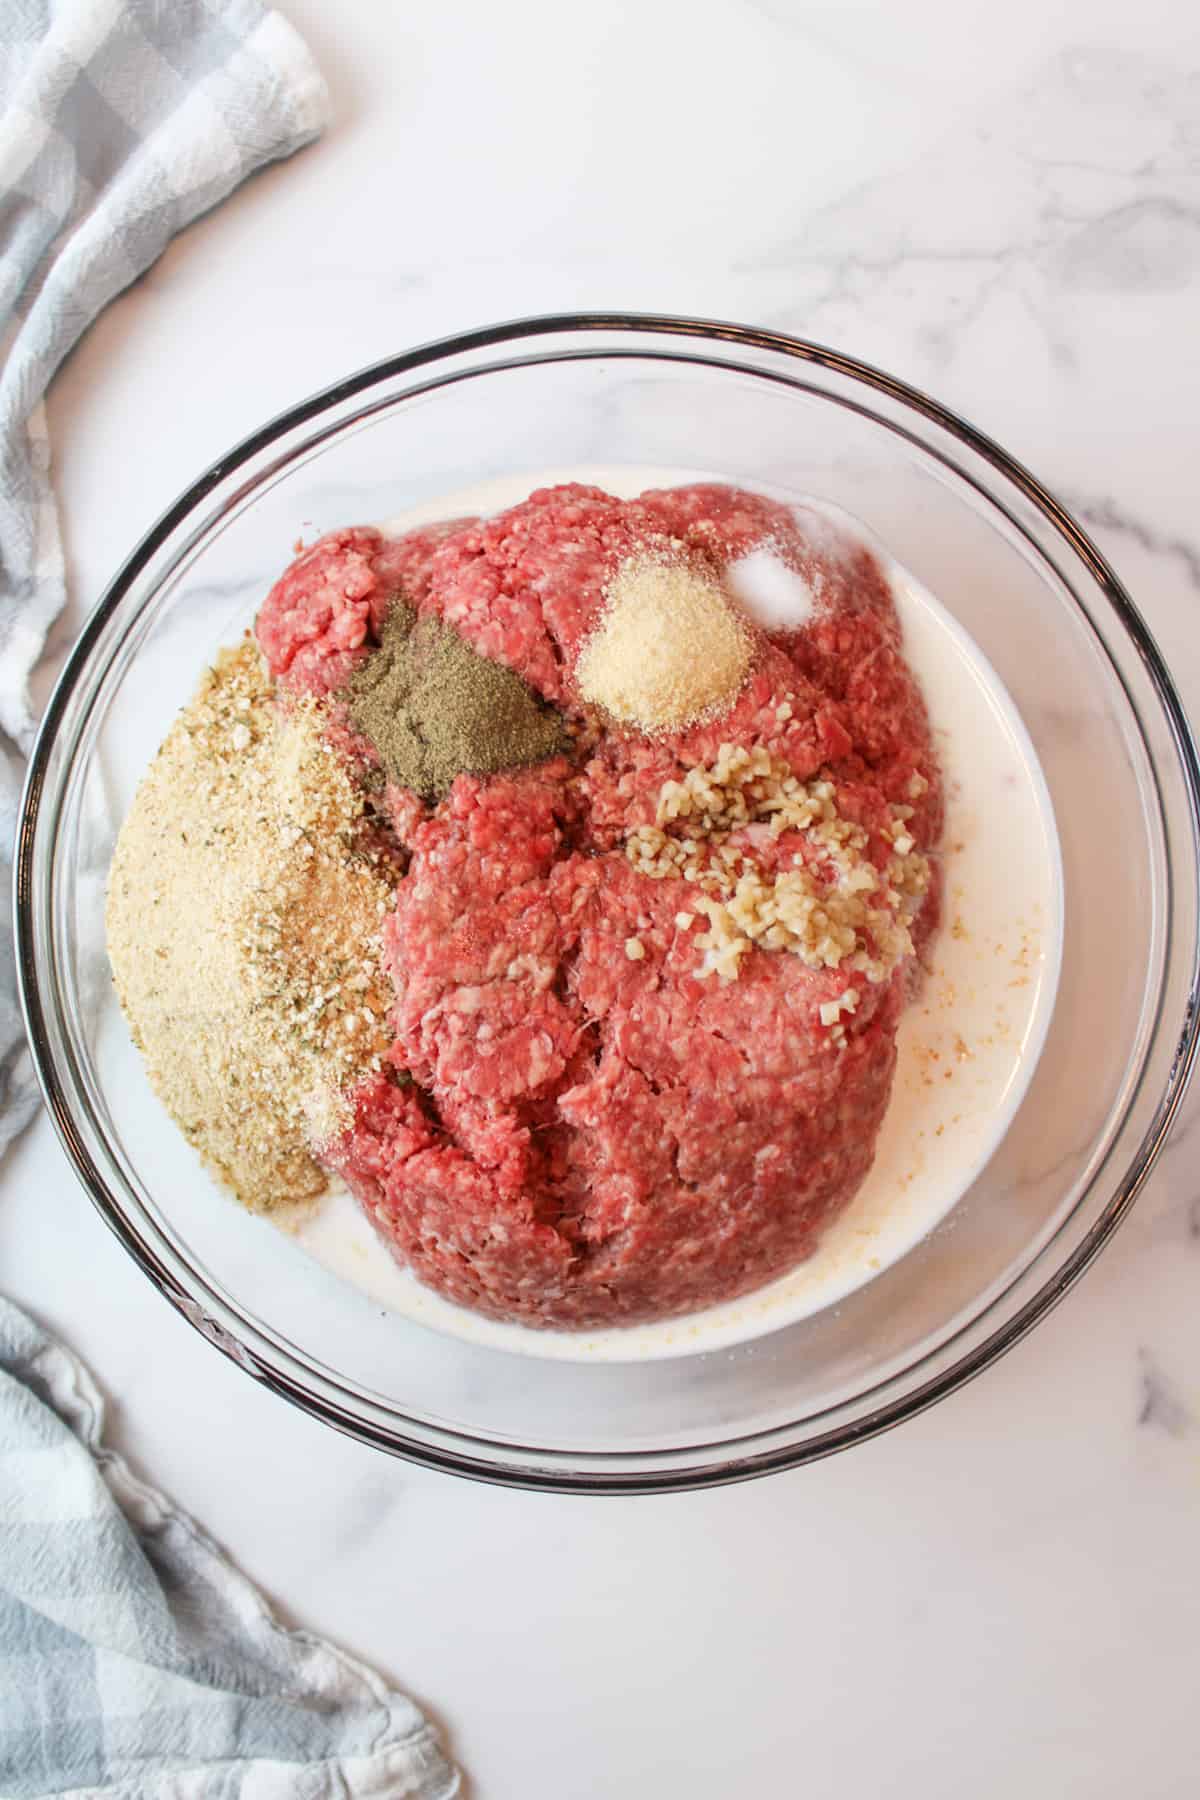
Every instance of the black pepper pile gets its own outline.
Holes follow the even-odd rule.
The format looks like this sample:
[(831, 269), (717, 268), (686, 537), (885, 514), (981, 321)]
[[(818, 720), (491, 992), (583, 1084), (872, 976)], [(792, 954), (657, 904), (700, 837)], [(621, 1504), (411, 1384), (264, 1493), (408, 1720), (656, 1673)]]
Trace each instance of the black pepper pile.
[(405, 602), (396, 602), (387, 617), (378, 648), (352, 673), (344, 695), (351, 723), (372, 743), (389, 778), (431, 802), (442, 799), (459, 773), (483, 775), (541, 762), (565, 751), (570, 742), (563, 720), (513, 670), (480, 655), (460, 635), (433, 616), (420, 616)]

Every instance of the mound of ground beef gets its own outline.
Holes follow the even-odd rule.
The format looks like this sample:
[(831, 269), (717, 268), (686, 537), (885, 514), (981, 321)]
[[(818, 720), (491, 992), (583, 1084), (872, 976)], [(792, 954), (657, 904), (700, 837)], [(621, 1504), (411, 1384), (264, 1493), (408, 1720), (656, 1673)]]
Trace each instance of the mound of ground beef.
[[(395, 538), (367, 526), (333, 533), (306, 549), (271, 591), (256, 625), (261, 649), (284, 690), (334, 695), (373, 645), (395, 599), (438, 616), (483, 654), (507, 665), (581, 726), (579, 756), (485, 779), (463, 773), (437, 806), (391, 786), (383, 803), (407, 866), (384, 930), (385, 964), (394, 987), (392, 1068), (358, 1087), (352, 1128), (325, 1152), (400, 1261), (443, 1296), (496, 1317), (544, 1327), (589, 1328), (686, 1313), (753, 1289), (805, 1259), (867, 1174), (894, 1077), (896, 1030), (915, 965), (907, 956), (881, 981), (858, 980), (858, 1008), (830, 1032), (820, 1010), (846, 990), (846, 973), (754, 946), (731, 982), (701, 977), (700, 897), (686, 879), (651, 879), (632, 868), (624, 842), (633, 827), (653, 823), (662, 784), (715, 761), (722, 744), (761, 747), (804, 782), (824, 772), (835, 785), (841, 814), (863, 826), (881, 868), (890, 808), (905, 804), (913, 842), (932, 850), (942, 829), (941, 782), (922, 696), (905, 660), (889, 583), (869, 549), (806, 536), (799, 513), (762, 497), (715, 484), (650, 492), (625, 502), (591, 486), (544, 488), (493, 519), (459, 521)], [(750, 677), (724, 714), (666, 736), (605, 727), (579, 698), (573, 671), (620, 565), (666, 539), (719, 568), (765, 545), (807, 583), (818, 603), (801, 629), (757, 633)], [(937, 922), (936, 880), (911, 924), (917, 953)], [(804, 848), (795, 833), (760, 843), (764, 865)]]

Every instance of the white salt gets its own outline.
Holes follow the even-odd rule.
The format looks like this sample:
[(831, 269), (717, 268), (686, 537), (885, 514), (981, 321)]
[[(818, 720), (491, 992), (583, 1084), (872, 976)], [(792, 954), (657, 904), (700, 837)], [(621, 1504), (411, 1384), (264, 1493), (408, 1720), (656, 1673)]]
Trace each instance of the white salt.
[(815, 610), (820, 593), (799, 573), (788, 566), (771, 547), (763, 545), (727, 565), (724, 573), (726, 584), (752, 619), (768, 630), (798, 628), (807, 622)]

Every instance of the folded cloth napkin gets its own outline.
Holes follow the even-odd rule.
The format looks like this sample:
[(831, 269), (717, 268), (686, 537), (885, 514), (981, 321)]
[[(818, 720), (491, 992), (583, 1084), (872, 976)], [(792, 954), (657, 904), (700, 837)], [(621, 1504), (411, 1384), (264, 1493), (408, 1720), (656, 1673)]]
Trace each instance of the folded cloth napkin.
[[(101, 1403), (86, 1371), (17, 1309), (0, 1299), (0, 1795), (138, 1800), (348, 1800), (354, 1796), (451, 1797), (460, 1785), (420, 1712), (368, 1669), (314, 1636), (280, 1627), (256, 1592), (194, 1524), (101, 1445)], [(33, 732), (28, 680), (63, 598), (63, 566), (49, 476), (43, 393), (57, 366), (102, 307), (156, 258), (172, 234), (228, 193), (252, 170), (315, 137), (325, 119), (325, 88), (301, 40), (279, 15), (250, 0), (5, 0), (0, 7), (0, 727), (23, 750)], [(16, 1003), (11, 936), (0, 924), (0, 1151), (32, 1113), (36, 1095)], [(0, 879), (7, 890), (20, 761), (0, 737)]]
[(92, 1381), (79, 1363), (8, 1302), (0, 1300), (0, 1788), (5, 1800), (57, 1794), (79, 1800), (341, 1800), (401, 1796), (446, 1800), (460, 1790), (458, 1777), (417, 1708), (362, 1665), (316, 1637), (279, 1626), (256, 1591), (190, 1520), (132, 1474), (122, 1459), (101, 1445), (102, 1407)]

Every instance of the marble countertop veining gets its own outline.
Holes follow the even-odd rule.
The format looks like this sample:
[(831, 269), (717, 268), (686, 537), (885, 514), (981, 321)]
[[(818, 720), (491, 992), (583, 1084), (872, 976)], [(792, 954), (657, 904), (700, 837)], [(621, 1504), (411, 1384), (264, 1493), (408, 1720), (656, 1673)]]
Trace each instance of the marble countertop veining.
[[(300, 394), (397, 347), (490, 319), (577, 306), (672, 310), (744, 319), (827, 340), (936, 393), (1022, 459), (1088, 523), (1152, 624), (1193, 712), (1200, 715), (1200, 532), (1196, 482), (1200, 396), (1200, 24), (1180, 0), (1007, 5), (726, 0), (688, 11), (662, 0), (601, 0), (584, 10), (525, 0), (512, 8), (283, 0), (329, 72), (338, 116), (324, 143), (262, 176), (189, 232), (99, 322), (59, 377), (49, 408), (76, 606), (55, 635), (60, 650), (124, 553), (183, 484), (242, 433)], [(651, 1500), (552, 1498), (475, 1487), (385, 1459), (287, 1408), (218, 1356), (162, 1301), (96, 1219), (41, 1119), (0, 1170), (0, 1280), (86, 1355), (109, 1394), (119, 1444), (198, 1516), (284, 1609), (386, 1668), (441, 1720), (480, 1800), (802, 1792), (811, 1800), (870, 1794), (1171, 1800), (1195, 1793), (1195, 1649), (1200, 1632), (1200, 1186), (1196, 1094), (1134, 1215), (1083, 1282), (1034, 1334), (972, 1386), (891, 1435), (812, 1468), (732, 1490)]]

